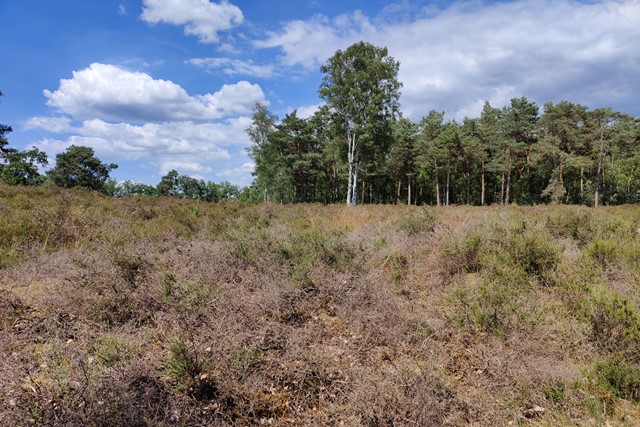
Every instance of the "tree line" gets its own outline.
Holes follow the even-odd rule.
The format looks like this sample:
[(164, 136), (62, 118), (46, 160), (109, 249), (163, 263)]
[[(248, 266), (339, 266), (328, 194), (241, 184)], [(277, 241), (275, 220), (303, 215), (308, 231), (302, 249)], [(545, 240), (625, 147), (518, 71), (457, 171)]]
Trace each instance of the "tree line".
[(640, 119), (606, 108), (591, 109), (569, 101), (544, 104), (543, 109), (525, 97), (513, 98), (507, 106), (497, 108), (486, 101), (479, 117), (445, 121), (445, 112), (433, 110), (415, 122), (401, 116), (398, 104), (401, 85), (397, 77), (399, 63), (388, 55), (387, 49), (360, 42), (336, 53), (321, 69), (324, 75), (319, 91), (326, 104), (308, 118), (299, 118), (295, 110), (280, 120), (263, 105), (256, 105), (251, 126), (247, 131), (253, 143), (248, 152), (255, 162), (255, 180), (249, 190), (252, 198), (287, 203), (296, 202), (397, 203), (442, 205), (459, 204), (529, 204), (550, 202), (586, 205), (640, 203)]
[(512, 99), (508, 105), (500, 107), (485, 103), (479, 117), (445, 121), (444, 111), (431, 110), (417, 122), (402, 116), (399, 105), (401, 83), (398, 79), (399, 63), (383, 48), (360, 42), (336, 53), (320, 68), (323, 75), (318, 94), (326, 102), (309, 118), (300, 118), (294, 110), (281, 120), (264, 105), (257, 103), (247, 132), (252, 142), (247, 152), (255, 162), (254, 181), (249, 187), (240, 188), (227, 182), (213, 183), (169, 171), (156, 186), (126, 181), (120, 184), (108, 176), (118, 165), (101, 163), (90, 147), (72, 146), (56, 156), (56, 165), (44, 175), (38, 172), (48, 161), (46, 154), (37, 148), (21, 151), (8, 147), (6, 135), (12, 131), (10, 126), (0, 125), (0, 179), (10, 185), (40, 185), (50, 183), (64, 188), (85, 187), (114, 196), (138, 195), (149, 196), (163, 195), (214, 201), (232, 198), (283, 203), (395, 203), (443, 205), (458, 204), (510, 204), (561, 203), (590, 205), (640, 203), (640, 119), (608, 108), (593, 109), (568, 101), (545, 103), (542, 109), (524, 96)]

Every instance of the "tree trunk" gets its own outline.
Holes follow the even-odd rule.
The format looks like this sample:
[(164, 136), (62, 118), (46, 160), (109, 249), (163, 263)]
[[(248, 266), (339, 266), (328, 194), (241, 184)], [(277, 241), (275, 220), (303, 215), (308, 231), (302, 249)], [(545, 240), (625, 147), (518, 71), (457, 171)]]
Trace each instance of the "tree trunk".
[(365, 204), (366, 188), (366, 175), (365, 173), (362, 179), (361, 201), (362, 206), (363, 205)]
[(402, 180), (398, 180), (397, 183), (396, 187), (396, 191), (394, 203), (395, 205), (399, 204), (400, 199), (401, 181)]
[(351, 205), (354, 206), (357, 204), (357, 181), (359, 170), (359, 160), (356, 160), (355, 164), (355, 168), (353, 180), (352, 198)]
[(584, 166), (581, 166), (580, 179), (580, 195), (581, 203), (584, 203)]
[(603, 168), (603, 164), (604, 142), (604, 135), (601, 131), (600, 140), (600, 146), (598, 160), (597, 172), (596, 177), (596, 181), (594, 199), (594, 207), (598, 208), (599, 204), (599, 192), (601, 181), (601, 173), (604, 177)]
[(357, 179), (357, 167), (356, 165), (355, 175), (353, 168), (355, 159), (356, 137), (355, 133), (349, 133), (347, 137), (348, 141), (348, 176), (347, 203), (348, 205), (352, 205), (355, 198), (354, 194), (356, 190), (355, 187)]
[(352, 173), (352, 162), (350, 158), (351, 157), (349, 154), (348, 169), (348, 179), (347, 194), (347, 198), (346, 202), (349, 206), (351, 204), (352, 194), (352, 182), (353, 178)]
[(440, 192), (439, 185), (439, 179), (437, 169), (436, 167), (435, 181), (436, 199), (437, 205), (438, 207), (441, 206)]
[(411, 175), (408, 175), (408, 182), (407, 193), (408, 191), (407, 198), (407, 204), (410, 205), (411, 205)]
[(449, 168), (447, 168), (446, 183), (446, 202), (445, 206), (449, 206), (450, 202), (450, 172)]
[(466, 204), (469, 205), (471, 204), (471, 175), (469, 171), (470, 170), (467, 170), (466, 177), (467, 184), (466, 187)]
[(481, 180), (481, 206), (485, 206), (485, 163), (483, 158), (481, 161), (482, 165)]
[(505, 205), (509, 205), (510, 191), (511, 170), (511, 157), (510, 150), (507, 150), (508, 154), (508, 166), (507, 177), (506, 188)]
[(531, 181), (530, 162), (530, 158), (532, 145), (528, 143), (527, 148), (526, 162), (527, 174), (527, 187), (526, 189), (527, 193), (527, 197), (531, 197)]

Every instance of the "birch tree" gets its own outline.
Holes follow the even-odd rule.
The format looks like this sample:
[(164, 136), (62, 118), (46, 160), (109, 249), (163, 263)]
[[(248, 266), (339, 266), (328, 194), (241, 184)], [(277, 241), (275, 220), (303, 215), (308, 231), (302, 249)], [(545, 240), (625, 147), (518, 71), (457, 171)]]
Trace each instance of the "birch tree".
[(324, 76), (318, 93), (326, 101), (341, 129), (342, 137), (346, 144), (347, 152), (348, 181), (346, 203), (354, 206), (357, 200), (358, 173), (362, 159), (363, 145), (371, 143), (376, 140), (375, 135), (381, 132), (398, 113), (401, 83), (398, 79), (399, 62), (389, 55), (386, 48), (381, 48), (365, 42), (359, 42), (343, 50), (339, 50), (320, 68)]

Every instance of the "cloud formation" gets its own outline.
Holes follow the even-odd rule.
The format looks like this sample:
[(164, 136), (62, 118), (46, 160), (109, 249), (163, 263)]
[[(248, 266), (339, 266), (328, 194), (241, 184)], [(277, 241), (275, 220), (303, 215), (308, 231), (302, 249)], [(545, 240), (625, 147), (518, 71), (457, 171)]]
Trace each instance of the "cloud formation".
[(632, 76), (640, 76), (640, 50), (636, 47), (640, 36), (640, 4), (639, 0), (587, 2), (571, 0), (519, 0), (507, 2), (457, 2), (442, 10), (429, 6), (412, 13), (410, 20), (401, 7), (399, 18), (393, 15), (393, 9), (387, 9), (379, 17), (368, 17), (359, 12), (330, 19), (321, 15), (285, 23), (280, 31), (269, 33), (266, 39), (253, 43), (258, 48), (277, 48), (282, 51), (282, 65), (316, 69), (337, 50), (361, 40), (388, 47), (390, 54), (401, 62), (399, 79), (404, 82), (402, 108), (406, 115), (415, 119), (433, 109), (445, 110), (455, 118), (478, 114), (485, 99), (502, 106), (513, 97), (527, 95), (541, 102), (563, 98), (593, 106), (605, 106), (615, 103), (617, 108), (632, 107), (634, 94), (640, 93), (640, 80)]
[[(215, 123), (171, 122), (136, 125), (125, 123), (109, 123), (99, 119), (86, 120), (73, 129), (64, 129), (64, 133), (71, 134), (60, 138), (46, 138), (35, 144), (40, 148), (53, 154), (62, 151), (72, 144), (92, 147), (100, 155), (117, 162), (121, 160), (144, 161), (156, 166), (162, 175), (172, 168), (182, 173), (192, 175), (194, 171), (201, 175), (227, 169), (231, 165), (247, 161), (243, 149), (251, 144), (244, 130), (250, 125), (251, 119), (244, 117), (238, 117)], [(30, 120), (31, 125), (41, 124), (49, 131), (55, 130), (46, 118), (35, 117)]]
[(54, 91), (44, 90), (44, 95), (48, 99), (47, 105), (58, 108), (60, 111), (80, 120), (96, 118), (109, 121), (139, 122), (188, 121), (209, 120), (236, 115), (249, 114), (256, 102), (266, 102), (264, 94), (259, 85), (241, 81), (235, 84), (223, 86), (219, 92), (197, 96), (191, 96), (179, 85), (171, 81), (154, 79), (146, 73), (129, 71), (114, 65), (95, 63), (82, 71), (74, 71), (72, 79), (61, 79), (59, 88)]
[(251, 60), (246, 60), (218, 57), (210, 57), (208, 58), (194, 58), (187, 61), (191, 64), (208, 70), (216, 70), (221, 69), (226, 75), (245, 75), (260, 78), (272, 78), (275, 74), (275, 65), (257, 65)]
[(72, 144), (93, 147), (97, 153), (114, 161), (135, 161), (150, 162), (162, 174), (173, 168), (184, 174), (214, 177), (214, 172), (239, 167), (248, 160), (245, 151), (250, 142), (245, 130), (251, 123), (250, 115), (256, 102), (268, 103), (260, 86), (244, 81), (223, 85), (217, 92), (200, 95), (190, 95), (179, 85), (171, 81), (155, 79), (146, 73), (131, 71), (113, 65), (95, 63), (85, 69), (73, 72), (73, 78), (61, 80), (59, 88), (54, 91), (44, 90), (48, 106), (57, 108), (63, 115), (55, 117), (32, 117), (26, 121), (26, 128), (44, 130), (57, 136), (41, 139), (35, 146), (52, 153), (60, 152)]
[(225, 0), (217, 3), (206, 0), (143, 0), (143, 11), (140, 18), (150, 24), (164, 23), (173, 25), (184, 26), (185, 34), (197, 36), (202, 43), (217, 43), (219, 39), (218, 35), (220, 31), (228, 30), (242, 23), (244, 18), (242, 11), (236, 6)]
[(308, 20), (296, 20), (286, 23), (280, 32), (267, 32), (267, 38), (263, 40), (254, 40), (253, 45), (258, 48), (280, 48), (283, 53), (281, 60), (284, 66), (301, 66), (307, 69), (315, 69), (328, 58), (333, 55), (338, 48), (345, 47), (359, 40), (374, 35), (377, 30), (366, 16), (358, 10), (352, 14), (343, 14), (331, 19), (322, 15), (316, 15)]

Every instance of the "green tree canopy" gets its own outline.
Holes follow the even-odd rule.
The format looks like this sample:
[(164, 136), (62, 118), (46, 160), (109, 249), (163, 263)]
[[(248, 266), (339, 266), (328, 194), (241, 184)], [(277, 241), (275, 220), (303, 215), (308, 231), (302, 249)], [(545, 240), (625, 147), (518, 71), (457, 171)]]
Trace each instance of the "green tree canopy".
[(366, 161), (361, 154), (365, 151), (376, 152), (364, 146), (382, 140), (376, 137), (383, 133), (389, 134), (390, 122), (398, 114), (401, 83), (398, 79), (399, 62), (389, 55), (387, 48), (381, 48), (365, 42), (358, 42), (344, 51), (338, 50), (320, 69), (324, 75), (320, 88), (319, 94), (326, 101), (334, 116), (334, 120), (339, 124), (343, 139), (347, 145), (348, 183), (347, 204), (355, 204), (357, 200), (356, 193), (360, 161)]
[(47, 173), (55, 184), (61, 187), (66, 188), (81, 187), (104, 192), (106, 183), (109, 178), (109, 173), (118, 167), (115, 163), (105, 164), (95, 157), (93, 149), (89, 147), (72, 145), (64, 152), (56, 155), (56, 166)]
[(0, 171), (0, 176), (5, 183), (12, 185), (39, 185), (44, 181), (44, 177), (39, 172), (38, 165), (44, 166), (48, 164), (48, 161), (46, 153), (36, 148), (32, 148), (31, 150), (21, 151), (10, 149), (5, 152), (2, 155), (6, 162)]

